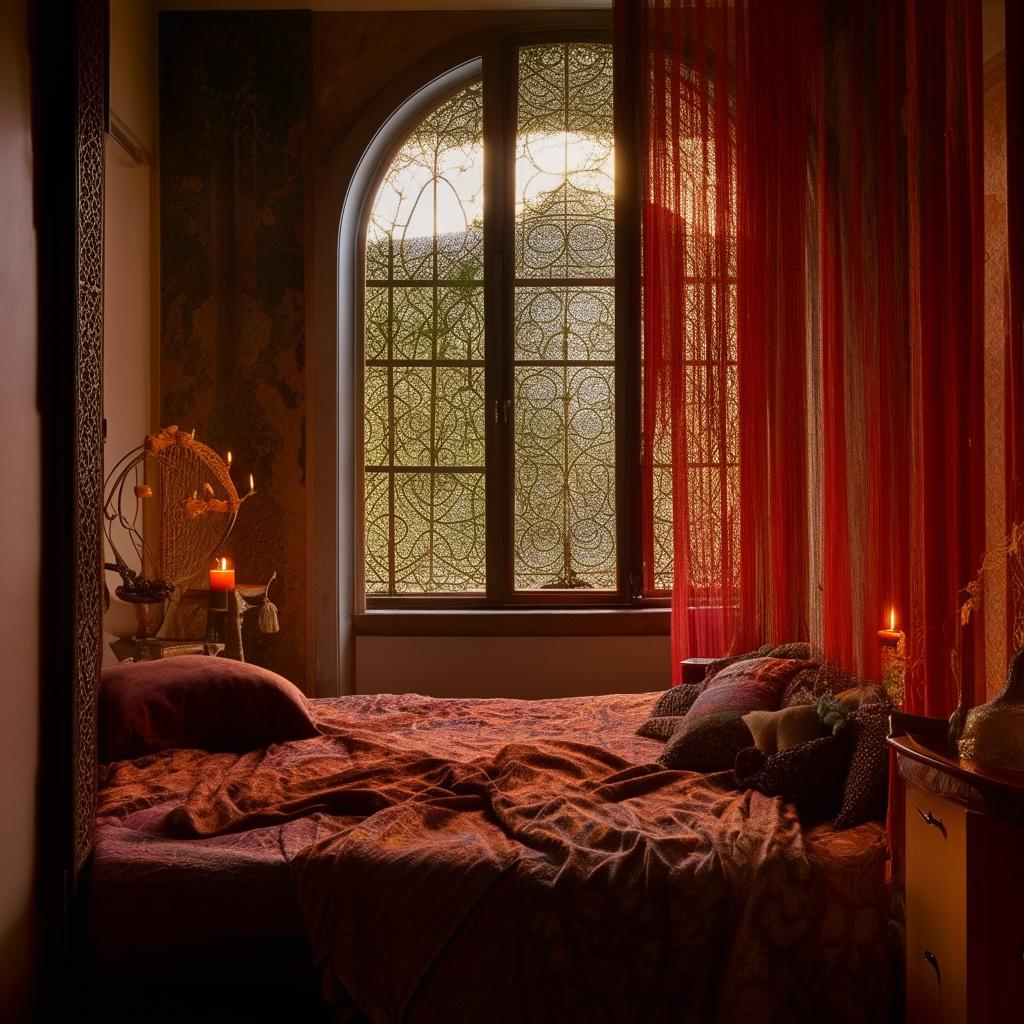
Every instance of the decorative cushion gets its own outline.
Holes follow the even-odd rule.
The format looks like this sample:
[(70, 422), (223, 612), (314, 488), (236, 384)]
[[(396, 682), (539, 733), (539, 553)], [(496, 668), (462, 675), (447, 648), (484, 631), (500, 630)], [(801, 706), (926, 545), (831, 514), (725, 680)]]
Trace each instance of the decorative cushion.
[(728, 712), (721, 712), (717, 714), (703, 716), (692, 722), (683, 719), (667, 743), (657, 762), (668, 768), (696, 771), (716, 771), (726, 769), (735, 759), (737, 752), (752, 744), (751, 732), (741, 718)]
[(886, 742), (891, 705), (882, 700), (875, 700), (859, 707), (850, 717), (850, 728), (846, 731), (852, 734), (853, 749), (851, 762), (844, 787), (841, 808), (833, 823), (835, 829), (846, 829), (867, 821), (885, 818), (888, 793), (889, 752)]
[(687, 685), (673, 686), (663, 693), (655, 705), (649, 717), (653, 719), (668, 716), (683, 716), (690, 710), (701, 689), (700, 685)]
[(703, 684), (705, 688), (720, 671), (742, 661), (748, 661), (764, 657), (787, 659), (809, 660), (811, 656), (809, 642), (794, 642), (775, 646), (766, 643), (756, 650), (729, 656), (714, 660), (707, 666)]
[(243, 752), (277, 743), (319, 735), (309, 715), (306, 698), (289, 680), (263, 668), (229, 659), (194, 655), (144, 662), (122, 664), (103, 670), (98, 697), (98, 757), (102, 763), (133, 758), (170, 748), (193, 748), (216, 752)]
[(669, 739), (684, 716), (690, 709), (702, 687), (697, 684), (686, 684), (670, 688), (660, 697), (650, 715), (638, 729), (636, 734), (649, 738), (665, 741)]
[(683, 720), (682, 714), (677, 716), (660, 716), (647, 718), (637, 731), (637, 735), (666, 742), (670, 738)]
[(852, 689), (856, 689), (865, 684), (858, 677), (833, 665), (812, 663), (794, 676), (786, 687), (781, 700), (781, 707), (787, 707), (805, 703), (812, 703), (825, 693), (837, 694)]
[(795, 746), (826, 734), (826, 729), (814, 704), (785, 708), (775, 711), (753, 711), (744, 715), (743, 720), (749, 728), (758, 749), (769, 754)]
[(775, 658), (785, 658), (803, 660), (811, 660), (810, 644), (807, 642), (793, 642), (780, 645), (773, 648), (769, 651), (769, 656)]
[(835, 735), (815, 738), (770, 755), (754, 747), (741, 750), (736, 757), (734, 771), (738, 785), (773, 796), (778, 796), (795, 805), (804, 823), (823, 820), (833, 814), (839, 805), (850, 760), (850, 743), (846, 732)]
[(804, 661), (763, 657), (735, 663), (720, 670), (700, 693), (672, 736), (658, 761), (669, 768), (697, 770), (716, 770), (731, 768), (738, 751), (752, 742), (751, 732), (741, 717), (751, 711), (777, 709), (781, 692), (792, 675), (806, 665)]
[(768, 656), (771, 650), (771, 645), (766, 644), (757, 650), (728, 656), (714, 660), (707, 667), (702, 687), (706, 687), (719, 672), (739, 662), (752, 660), (758, 658)]

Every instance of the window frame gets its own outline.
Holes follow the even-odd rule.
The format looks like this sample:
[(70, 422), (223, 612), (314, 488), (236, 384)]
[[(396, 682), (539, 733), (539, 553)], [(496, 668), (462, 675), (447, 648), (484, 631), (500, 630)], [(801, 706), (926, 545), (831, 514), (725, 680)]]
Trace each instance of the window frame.
[[(514, 412), (515, 219), (514, 204), (519, 49), (525, 46), (573, 43), (612, 43), (610, 18), (590, 15), (561, 29), (523, 27), (501, 34), (494, 44), (479, 48), (479, 75), (468, 74), (420, 108), (385, 149), (368, 184), (357, 236), (355, 306), (355, 496), (357, 513), (356, 590), (361, 599), (363, 625), (356, 632), (390, 633), (394, 624), (381, 626), (382, 614), (431, 612), (437, 624), (462, 611), (469, 632), (544, 632), (536, 621), (536, 612), (598, 612), (665, 609), (671, 599), (668, 593), (643, 593), (640, 349), (640, 218), (642, 213), (634, 93), (638, 87), (628, 55), (616, 44), (613, 59), (613, 124), (615, 152), (615, 416), (616, 586), (614, 590), (514, 590), (515, 417)], [(392, 161), (420, 119), (474, 80), (482, 81), (485, 160), (484, 215), (484, 369), (486, 528), (486, 591), (479, 593), (381, 595), (366, 593), (364, 567), (365, 554), (363, 440), (364, 309), (366, 281), (366, 231), (379, 185), (389, 172)], [(667, 616), (658, 615), (627, 629), (618, 616), (615, 632), (667, 633)], [(596, 631), (607, 631), (608, 615), (593, 616)], [(586, 614), (570, 630), (588, 632)], [(512, 414), (502, 423), (506, 400)]]

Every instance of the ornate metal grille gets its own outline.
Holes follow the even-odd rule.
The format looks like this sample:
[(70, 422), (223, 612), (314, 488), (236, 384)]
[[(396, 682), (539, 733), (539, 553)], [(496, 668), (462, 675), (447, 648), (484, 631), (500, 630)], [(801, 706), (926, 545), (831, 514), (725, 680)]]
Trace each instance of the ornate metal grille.
[(600, 44), (561, 44), (524, 47), (519, 52), (515, 178), (515, 272), (513, 380), (515, 406), (514, 475), (514, 586), (518, 589), (616, 588), (615, 427), (614, 166), (611, 46)]
[(483, 88), (478, 80), (460, 90), (417, 124), (394, 159), (375, 197), (367, 232), (364, 313), (364, 398), (365, 586), (367, 594), (482, 592), (486, 585), (485, 554), (484, 421)]

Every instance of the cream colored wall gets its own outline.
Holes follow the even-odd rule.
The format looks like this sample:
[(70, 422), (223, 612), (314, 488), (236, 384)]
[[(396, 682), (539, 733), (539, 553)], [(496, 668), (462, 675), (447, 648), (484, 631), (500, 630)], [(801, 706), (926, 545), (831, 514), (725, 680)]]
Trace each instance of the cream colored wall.
[(41, 488), (41, 426), (35, 399), (37, 384), (37, 309), (36, 236), (33, 221), (33, 162), (30, 73), (26, 0), (0, 4), (0, 190), (3, 212), (0, 252), (0, 322), (2, 326), (3, 372), (0, 376), (0, 436), (5, 437), (0, 464), (4, 483), (0, 491), (0, 531), (4, 561), (0, 577), (0, 649), (3, 653), (3, 674), (0, 683), (0, 993), (0, 1020), (27, 1020), (34, 960), (34, 864), (36, 845), (36, 789), (38, 764), (40, 530)]
[(356, 693), (413, 692), (439, 697), (510, 697), (532, 699), (616, 692), (643, 692), (666, 688), (670, 682), (670, 649), (668, 637), (632, 636), (600, 637), (406, 637), (363, 636), (356, 639)]
[[(152, 429), (154, 373), (160, 362), (154, 356), (157, 291), (156, 158), (158, 136), (157, 113), (157, 19), (155, 6), (143, 0), (110, 0), (110, 112), (112, 131), (106, 138), (104, 309), (104, 413), (108, 427), (104, 452), (105, 472)], [(112, 605), (105, 619), (104, 664), (114, 661), (108, 645), (114, 635), (133, 629), (134, 611), (112, 596), (120, 577), (107, 573)]]

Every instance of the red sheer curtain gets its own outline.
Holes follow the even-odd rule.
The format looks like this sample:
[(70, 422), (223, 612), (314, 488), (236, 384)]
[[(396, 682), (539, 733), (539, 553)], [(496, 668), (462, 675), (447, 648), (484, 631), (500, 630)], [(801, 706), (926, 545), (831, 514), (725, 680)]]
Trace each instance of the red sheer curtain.
[[(958, 644), (960, 589), (976, 575), (984, 549), (984, 390), (983, 283), (984, 255), (981, 27), (979, 0), (907, 0), (907, 75), (908, 247), (912, 425), (909, 443), (912, 477), (910, 533), (911, 583), (906, 706), (911, 712), (947, 716), (957, 703), (959, 683), (950, 656)], [(984, 689), (983, 672), (974, 673), (974, 624), (965, 639), (959, 679)]]
[[(650, 565), (658, 542), (652, 521), (670, 514), (674, 560), (673, 659), (805, 638), (825, 657), (867, 676), (879, 673), (878, 631), (891, 605), (908, 635), (907, 707), (930, 714), (948, 714), (956, 702), (957, 680), (950, 661), (958, 639), (958, 592), (976, 573), (983, 547), (983, 403), (980, 0), (789, 0), (648, 0), (620, 7), (619, 16), (634, 19), (640, 46), (644, 223), (644, 547)], [(1021, 366), (1019, 315), (1010, 369)], [(966, 643), (962, 678), (971, 678), (971, 643)]]
[(644, 559), (648, 575), (657, 559), (657, 524), (670, 519), (674, 582), (672, 606), (673, 665), (689, 655), (720, 655), (734, 640), (738, 602), (738, 486), (736, 289), (736, 132), (731, 84), (736, 55), (744, 46), (743, 8), (703, 2), (666, 2), (627, 6), (640, 22), (641, 47), (643, 215), (643, 449)]
[[(1010, 321), (1007, 342), (1006, 375), (1006, 523), (1011, 524), (1024, 522), (1024, 63), (1024, 5), (1016, 0), (1008, 0), (1005, 7), (1006, 56), (1007, 191)], [(1019, 636), (1014, 636), (1014, 624), (1019, 625), (1024, 615), (1024, 592), (1011, 585), (1007, 594), (1009, 605), (1007, 619), (1010, 648), (1020, 642)]]
[(815, 231), (809, 172), (814, 140), (813, 115), (822, 86), (821, 7), (819, 0), (794, 0), (781, 11), (777, 4), (751, 2), (738, 7), (746, 21), (746, 46), (737, 53), (735, 82), (737, 134), (737, 295), (738, 311), (740, 483), (740, 605), (736, 643), (741, 648), (810, 638), (811, 561), (809, 555), (811, 449), (808, 435), (812, 411), (808, 390), (812, 296), (808, 243)]

